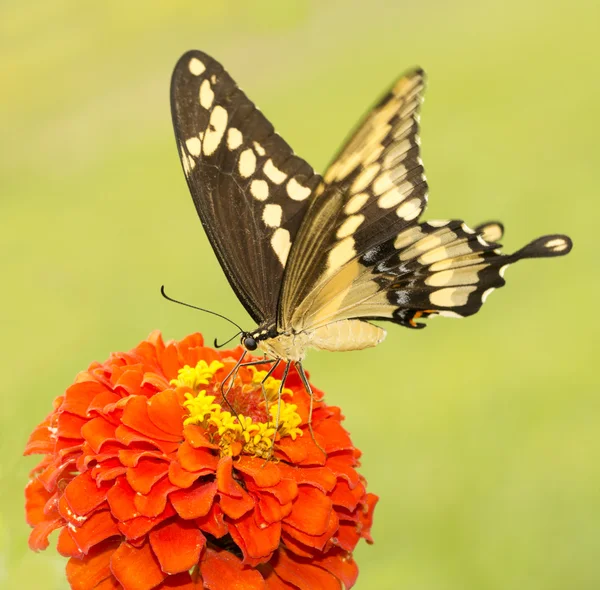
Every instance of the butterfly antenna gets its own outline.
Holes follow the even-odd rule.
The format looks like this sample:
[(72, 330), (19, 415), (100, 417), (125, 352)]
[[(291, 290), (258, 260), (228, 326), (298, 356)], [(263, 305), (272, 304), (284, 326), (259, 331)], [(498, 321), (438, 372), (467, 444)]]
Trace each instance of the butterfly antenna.
[[(164, 284), (161, 288), (161, 293), (163, 297), (169, 301), (188, 307), (194, 309), (208, 313), (224, 319), (233, 325), (238, 328), (239, 332), (224, 344), (231, 341), (240, 333), (243, 333), (243, 329), (236, 323), (230, 319), (223, 315), (213, 311), (195, 306), (172, 298), (166, 294)], [(215, 341), (215, 347), (216, 345), (216, 339)]]

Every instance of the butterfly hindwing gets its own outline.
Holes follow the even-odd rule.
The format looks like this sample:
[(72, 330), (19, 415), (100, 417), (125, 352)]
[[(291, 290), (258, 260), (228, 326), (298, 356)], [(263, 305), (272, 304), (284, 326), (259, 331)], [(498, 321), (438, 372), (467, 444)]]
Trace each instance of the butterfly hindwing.
[(289, 252), (309, 202), (309, 198), (321, 179), (306, 162), (294, 154), (291, 148), (274, 130), (272, 125), (239, 88), (219, 63), (202, 52), (190, 51), (180, 59), (174, 70), (171, 86), (171, 104), (176, 139), (186, 179), (198, 213), (217, 257), (238, 297), (256, 322), (275, 318), (282, 277)]
[[(324, 175), (324, 183), (318, 188), (298, 235), (298, 241), (290, 256), (290, 262), (285, 274), (278, 321), (279, 328), (300, 330), (314, 323), (314, 313), (318, 311), (322, 321), (327, 317), (361, 272), (359, 258), (361, 253), (397, 234), (416, 220), (426, 205), (427, 187), (419, 151), (419, 112), (425, 81), (422, 70), (417, 69), (401, 77), (358, 127)], [(352, 302), (367, 295), (353, 291)], [(326, 313), (320, 313), (327, 300)]]

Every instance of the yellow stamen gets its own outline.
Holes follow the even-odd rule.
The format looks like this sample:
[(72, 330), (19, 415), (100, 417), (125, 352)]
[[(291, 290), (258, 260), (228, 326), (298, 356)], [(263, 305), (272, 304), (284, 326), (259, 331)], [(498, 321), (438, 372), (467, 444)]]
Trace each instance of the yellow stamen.
[(205, 360), (200, 360), (194, 368), (186, 365), (178, 371), (178, 378), (171, 380), (170, 384), (177, 386), (186, 386), (192, 389), (197, 389), (199, 385), (208, 385), (217, 371), (224, 367), (224, 364), (217, 361), (212, 361), (209, 366)]

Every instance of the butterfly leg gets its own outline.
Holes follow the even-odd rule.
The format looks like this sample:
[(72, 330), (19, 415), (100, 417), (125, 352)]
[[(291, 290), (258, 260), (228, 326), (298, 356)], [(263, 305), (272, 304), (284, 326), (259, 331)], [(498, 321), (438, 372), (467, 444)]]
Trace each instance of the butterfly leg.
[(302, 362), (296, 361), (295, 365), (304, 387), (310, 398), (309, 414), (308, 421), (308, 428), (312, 439), (315, 444), (324, 455), (326, 455), (325, 451), (320, 445), (316, 439), (312, 427), (312, 416), (313, 410), (314, 394), (301, 363)]
[[(280, 420), (281, 404), (282, 395), (285, 383), (290, 369), (291, 361), (287, 361), (282, 377), (278, 392), (277, 412), (276, 414), (274, 428), (275, 426), (275, 431), (273, 436), (270, 455), (267, 461), (269, 460), (274, 451), (274, 447), (279, 425)], [(276, 367), (280, 359), (278, 359), (275, 365)]]
[[(223, 399), (233, 414), (238, 418), (238, 414), (229, 401), (227, 397), (233, 386), (236, 377), (243, 360), (248, 352), (244, 351), (242, 355), (239, 359), (235, 365), (231, 370), (226, 376), (221, 383), (220, 390), (221, 395)], [(227, 382), (231, 377), (231, 381), (227, 391), (224, 391), (224, 387)]]

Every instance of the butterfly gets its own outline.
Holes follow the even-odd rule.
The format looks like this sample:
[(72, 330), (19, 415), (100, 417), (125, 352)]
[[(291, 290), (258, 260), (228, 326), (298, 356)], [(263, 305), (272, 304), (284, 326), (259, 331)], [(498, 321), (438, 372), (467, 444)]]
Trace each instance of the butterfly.
[(422, 69), (414, 69), (401, 76), (358, 126), (322, 177), (295, 153), (217, 61), (200, 51), (190, 51), (181, 57), (172, 75), (171, 100), (175, 136), (184, 172), (197, 212), (217, 257), (235, 293), (256, 324), (255, 330), (240, 330), (243, 353), (236, 366), (242, 365), (246, 354), (260, 348), (272, 365), (269, 375), (281, 361), (285, 363), (282, 386), (293, 362), (312, 400), (312, 392), (301, 363), (308, 349), (347, 351), (376, 346), (384, 340), (385, 330), (371, 321), (388, 321), (412, 329), (424, 328), (421, 320), (432, 316), (465, 317), (477, 313), (491, 292), (505, 284), (504, 274), (508, 266), (522, 259), (563, 256), (573, 248), (569, 237), (557, 234), (539, 237), (511, 255), (501, 252), (502, 225), (494, 221), (472, 228), (460, 219), (420, 221), (429, 194), (420, 153), (419, 112), (426, 79)]

